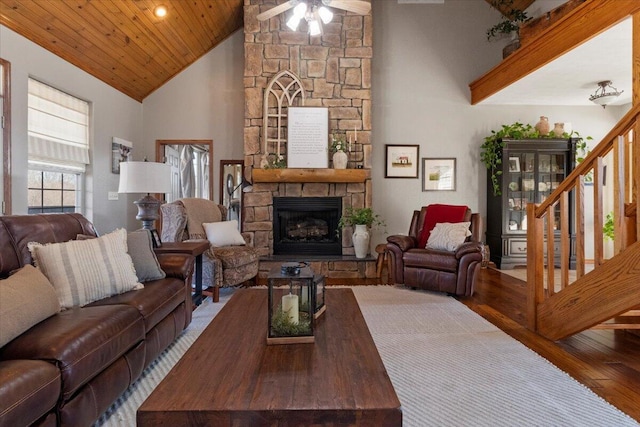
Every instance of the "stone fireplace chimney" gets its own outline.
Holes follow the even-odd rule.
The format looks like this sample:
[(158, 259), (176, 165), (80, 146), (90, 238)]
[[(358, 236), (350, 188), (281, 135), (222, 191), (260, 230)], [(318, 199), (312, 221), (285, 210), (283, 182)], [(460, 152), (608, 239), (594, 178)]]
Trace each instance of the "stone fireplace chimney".
[[(293, 10), (290, 10), (260, 23), (255, 16), (287, 0), (244, 0), (245, 64), (244, 70), (245, 102), (244, 155), (246, 179), (253, 183), (252, 190), (244, 194), (243, 231), (252, 234), (254, 245), (263, 256), (273, 255), (273, 197), (342, 197), (342, 208), (371, 206), (371, 186), (370, 173), (360, 182), (336, 179), (320, 180), (303, 178), (298, 179), (274, 180), (269, 182), (254, 180), (252, 169), (259, 168), (264, 145), (262, 138), (264, 90), (274, 75), (288, 69), (300, 78), (306, 94), (305, 106), (327, 107), (329, 111), (329, 134), (341, 133), (354, 139), (356, 129), (361, 158), (358, 164), (366, 170), (371, 168), (371, 79), (372, 41), (372, 15), (363, 16), (331, 7), (334, 16), (331, 23), (324, 25), (323, 35), (310, 37), (304, 19), (297, 31), (292, 31), (285, 25)], [(343, 239), (343, 255), (353, 254), (349, 235)]]

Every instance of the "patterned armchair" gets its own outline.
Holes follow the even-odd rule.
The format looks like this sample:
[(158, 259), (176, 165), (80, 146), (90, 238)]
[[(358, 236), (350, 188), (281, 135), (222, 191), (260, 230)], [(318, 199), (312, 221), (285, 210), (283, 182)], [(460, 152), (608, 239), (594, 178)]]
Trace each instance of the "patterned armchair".
[[(259, 256), (252, 246), (248, 235), (243, 235), (247, 245), (216, 247), (212, 246), (204, 253), (203, 264), (202, 281), (205, 295), (211, 295), (216, 302), (219, 287), (234, 286), (254, 279), (258, 272), (259, 264)], [(225, 221), (227, 217), (227, 208), (207, 199), (185, 198), (161, 206), (162, 223), (161, 238), (163, 242), (179, 242), (189, 240), (208, 239), (202, 225), (204, 223)]]

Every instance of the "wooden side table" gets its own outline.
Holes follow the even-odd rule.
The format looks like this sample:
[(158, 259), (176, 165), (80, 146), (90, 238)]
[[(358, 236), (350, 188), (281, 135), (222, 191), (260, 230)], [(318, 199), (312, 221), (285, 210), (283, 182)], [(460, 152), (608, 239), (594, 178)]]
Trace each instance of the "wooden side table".
[(178, 253), (189, 254), (195, 257), (195, 293), (192, 295), (194, 306), (200, 305), (202, 301), (202, 255), (209, 247), (209, 242), (206, 240), (196, 240), (198, 241), (176, 242), (170, 242), (162, 243), (162, 246), (153, 249), (157, 254), (166, 253)]

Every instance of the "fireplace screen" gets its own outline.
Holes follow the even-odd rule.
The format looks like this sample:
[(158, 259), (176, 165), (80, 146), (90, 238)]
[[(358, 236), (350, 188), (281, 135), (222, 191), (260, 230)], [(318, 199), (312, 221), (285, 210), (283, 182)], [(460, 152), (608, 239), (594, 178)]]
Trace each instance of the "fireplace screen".
[(341, 213), (342, 202), (340, 197), (278, 197), (273, 200), (274, 236), (273, 250), (275, 255), (289, 254), (318, 255), (341, 255), (342, 251), (341, 242), (336, 232)]

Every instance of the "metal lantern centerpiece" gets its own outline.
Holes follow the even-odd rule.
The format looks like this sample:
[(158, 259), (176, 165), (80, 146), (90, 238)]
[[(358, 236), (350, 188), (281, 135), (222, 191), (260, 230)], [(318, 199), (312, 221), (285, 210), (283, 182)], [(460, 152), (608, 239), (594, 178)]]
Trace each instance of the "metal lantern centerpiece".
[(297, 263), (285, 263), (281, 267), (277, 266), (271, 269), (268, 276), (268, 329), (267, 344), (314, 343), (314, 335), (315, 319), (325, 310), (324, 299), (324, 277), (320, 275), (315, 275), (312, 269), (305, 264)]

